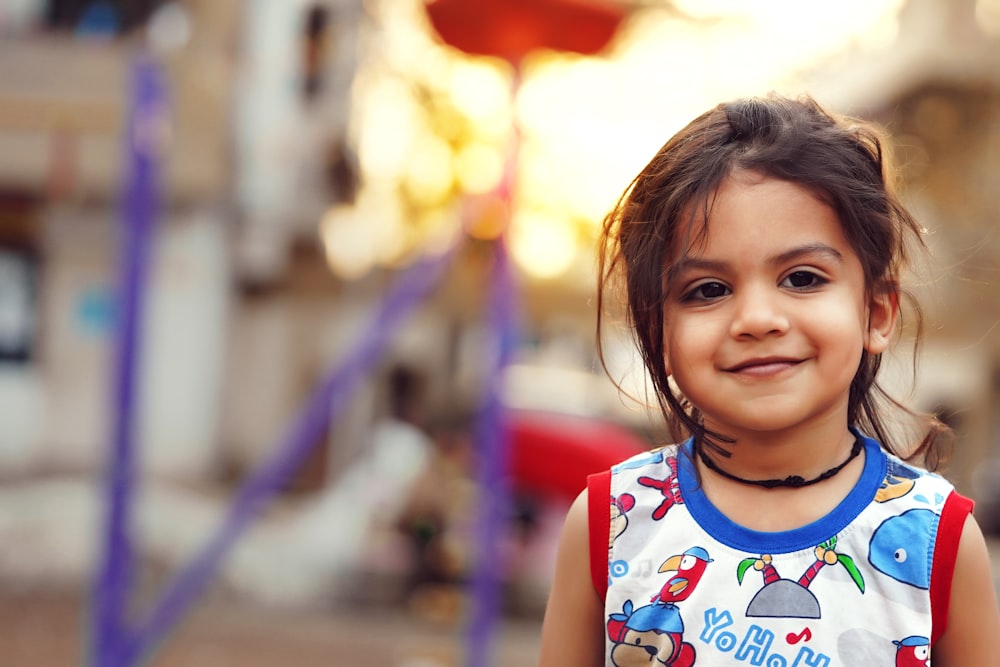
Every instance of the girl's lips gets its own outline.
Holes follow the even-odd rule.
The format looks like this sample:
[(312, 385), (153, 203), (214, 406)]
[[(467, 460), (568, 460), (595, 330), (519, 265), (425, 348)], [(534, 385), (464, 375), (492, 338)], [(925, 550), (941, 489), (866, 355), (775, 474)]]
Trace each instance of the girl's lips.
[(773, 375), (800, 363), (802, 361), (797, 359), (775, 358), (766, 358), (746, 361), (726, 369), (729, 372), (743, 375), (762, 376)]

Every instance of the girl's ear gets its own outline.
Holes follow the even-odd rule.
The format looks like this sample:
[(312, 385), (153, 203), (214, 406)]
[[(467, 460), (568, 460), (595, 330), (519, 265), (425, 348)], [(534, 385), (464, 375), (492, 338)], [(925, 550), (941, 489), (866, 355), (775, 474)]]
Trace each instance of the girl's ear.
[(871, 354), (879, 354), (886, 350), (890, 342), (899, 318), (899, 294), (895, 283), (885, 283), (874, 294), (869, 305), (868, 320), (868, 329), (864, 349)]

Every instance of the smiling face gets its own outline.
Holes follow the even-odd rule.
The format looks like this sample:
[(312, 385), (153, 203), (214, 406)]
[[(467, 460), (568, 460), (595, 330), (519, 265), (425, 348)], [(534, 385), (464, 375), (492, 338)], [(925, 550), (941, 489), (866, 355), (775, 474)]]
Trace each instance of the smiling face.
[(889, 295), (877, 296), (869, 303), (861, 262), (845, 237), (835, 211), (802, 186), (740, 170), (724, 180), (714, 195), (704, 234), (693, 233), (693, 243), (682, 258), (676, 258), (664, 308), (664, 343), (667, 369), (684, 395), (701, 410), (708, 430), (739, 439), (749, 434), (788, 432), (822, 422), (846, 425), (849, 388), (865, 349), (874, 354), (884, 351), (896, 320), (895, 299)]

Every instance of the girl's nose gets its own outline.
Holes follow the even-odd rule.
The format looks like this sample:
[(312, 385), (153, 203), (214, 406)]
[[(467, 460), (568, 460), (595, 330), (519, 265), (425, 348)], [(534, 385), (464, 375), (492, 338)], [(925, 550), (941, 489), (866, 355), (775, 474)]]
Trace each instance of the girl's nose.
[(776, 289), (765, 286), (744, 286), (734, 297), (734, 312), (731, 324), (731, 336), (738, 338), (759, 338), (771, 335), (781, 335), (789, 329), (789, 319), (781, 304), (781, 296)]

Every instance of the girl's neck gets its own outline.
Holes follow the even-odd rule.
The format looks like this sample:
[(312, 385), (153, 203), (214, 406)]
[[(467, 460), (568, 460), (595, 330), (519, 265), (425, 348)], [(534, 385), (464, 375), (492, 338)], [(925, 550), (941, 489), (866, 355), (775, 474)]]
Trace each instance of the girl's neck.
[(697, 449), (703, 464), (717, 474), (730, 480), (752, 486), (757, 486), (768, 489), (785, 487), (794, 488), (800, 488), (821, 483), (838, 474), (861, 453), (863, 444), (860, 438), (855, 438), (850, 454), (840, 463), (813, 477), (804, 477), (800, 475), (789, 475), (782, 478), (754, 479), (741, 477), (727, 471), (716, 463), (713, 457), (702, 448)]
[[(792, 530), (808, 524), (825, 516), (850, 494), (860, 478), (865, 466), (865, 454), (863, 450), (860, 455), (850, 460), (833, 476), (817, 484), (797, 488), (791, 487), (766, 488), (731, 480), (711, 470), (698, 458), (695, 463), (701, 479), (701, 487), (709, 501), (733, 522), (750, 529), (766, 532)], [(734, 453), (730, 459), (715, 454), (713, 459), (727, 471), (748, 479), (782, 479), (792, 474), (810, 479), (847, 460), (855, 440), (854, 434), (844, 428), (843, 437), (834, 444), (824, 443), (822, 448), (777, 438), (766, 444), (750, 438), (725, 447)]]
[(838, 425), (825, 428), (813, 428), (806, 430), (790, 430), (779, 433), (743, 433), (735, 437), (733, 443), (723, 442), (719, 443), (729, 456), (705, 448), (712, 461), (729, 474), (749, 480), (783, 479), (790, 476), (797, 476), (809, 480), (841, 464), (849, 457), (856, 438), (842, 421)]

